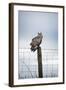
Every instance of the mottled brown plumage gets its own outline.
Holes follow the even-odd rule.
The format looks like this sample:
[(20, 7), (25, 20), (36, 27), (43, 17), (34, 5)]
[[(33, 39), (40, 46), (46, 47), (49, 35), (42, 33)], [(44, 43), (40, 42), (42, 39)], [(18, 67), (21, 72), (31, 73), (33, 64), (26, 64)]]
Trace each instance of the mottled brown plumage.
[(35, 51), (41, 43), (42, 41), (43, 36), (42, 33), (38, 33), (38, 34), (34, 39), (33, 37), (31, 44), (30, 42), (31, 47), (31, 51)]

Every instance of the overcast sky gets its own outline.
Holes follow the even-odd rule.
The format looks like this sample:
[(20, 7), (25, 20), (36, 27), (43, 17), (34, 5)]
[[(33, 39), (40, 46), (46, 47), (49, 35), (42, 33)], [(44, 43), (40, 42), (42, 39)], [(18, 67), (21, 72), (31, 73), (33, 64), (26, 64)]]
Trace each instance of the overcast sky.
[(42, 32), (43, 36), (43, 40), (41, 46), (43, 47), (41, 48), (49, 49), (47, 48), (52, 48), (57, 49), (58, 47), (58, 13), (54, 13), (53, 11), (53, 13), (49, 12), (41, 12), (27, 11), (19, 11), (18, 14), (18, 34), (19, 38), (18, 36), (19, 40), (18, 38), (19, 42), (19, 48), (30, 48), (30, 43), (32, 39), (32, 38), (36, 36), (38, 32)]

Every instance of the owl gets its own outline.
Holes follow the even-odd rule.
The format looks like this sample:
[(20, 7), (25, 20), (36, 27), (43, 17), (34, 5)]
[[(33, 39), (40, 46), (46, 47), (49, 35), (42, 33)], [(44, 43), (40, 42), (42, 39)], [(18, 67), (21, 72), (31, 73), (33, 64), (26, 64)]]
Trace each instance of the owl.
[(31, 47), (31, 51), (34, 51), (32, 52), (36, 51), (36, 50), (40, 45), (42, 41), (43, 36), (41, 32), (39, 33), (38, 31), (38, 35), (32, 39), (32, 42), (30, 43)]

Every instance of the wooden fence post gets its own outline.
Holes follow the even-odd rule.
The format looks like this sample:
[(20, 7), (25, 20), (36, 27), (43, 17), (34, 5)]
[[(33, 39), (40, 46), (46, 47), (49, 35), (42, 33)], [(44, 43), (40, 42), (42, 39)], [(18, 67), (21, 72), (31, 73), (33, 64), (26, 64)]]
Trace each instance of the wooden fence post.
[(39, 78), (42, 78), (43, 77), (42, 66), (42, 56), (41, 47), (38, 47), (37, 52), (38, 64), (38, 70)]

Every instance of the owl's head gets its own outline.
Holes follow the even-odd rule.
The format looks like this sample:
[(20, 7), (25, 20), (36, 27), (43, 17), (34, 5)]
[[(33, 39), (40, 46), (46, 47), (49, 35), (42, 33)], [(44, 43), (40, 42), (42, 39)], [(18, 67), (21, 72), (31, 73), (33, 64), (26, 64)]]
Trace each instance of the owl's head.
[(38, 36), (42, 37), (43, 38), (42, 32), (39, 33), (38, 31)]

